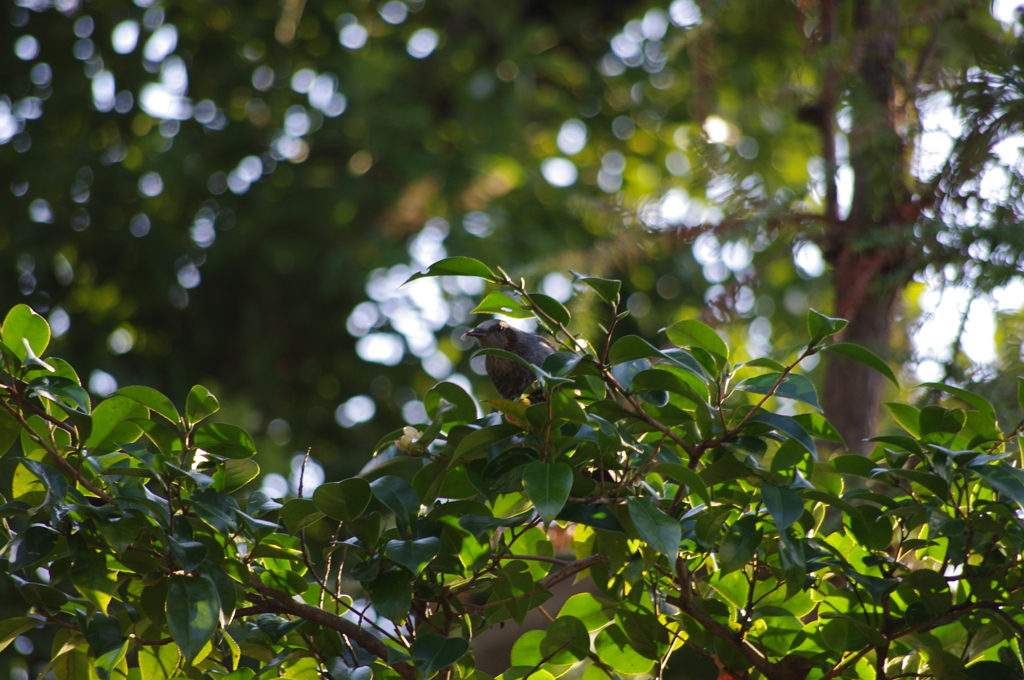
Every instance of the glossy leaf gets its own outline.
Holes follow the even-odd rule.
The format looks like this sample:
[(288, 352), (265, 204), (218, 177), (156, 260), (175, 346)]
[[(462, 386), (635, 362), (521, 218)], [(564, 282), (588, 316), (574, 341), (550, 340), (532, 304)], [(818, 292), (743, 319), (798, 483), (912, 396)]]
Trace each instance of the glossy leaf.
[(761, 485), (761, 497), (766, 508), (774, 521), (780, 533), (794, 523), (803, 515), (804, 509), (803, 500), (791, 489), (787, 487), (769, 483)]
[(899, 384), (897, 379), (891, 368), (883, 361), (872, 352), (858, 345), (847, 343), (838, 343), (822, 347), (822, 351), (834, 353), (859, 362), (871, 368), (880, 373), (898, 388)]
[(128, 397), (144, 405), (168, 419), (172, 423), (177, 424), (180, 419), (176, 409), (170, 399), (156, 390), (145, 386), (129, 386), (117, 390), (115, 394)]
[(650, 498), (630, 497), (627, 502), (630, 517), (640, 537), (658, 552), (667, 556), (672, 565), (679, 550), (682, 534), (679, 522), (668, 515), (655, 505), (654, 501)]
[(171, 576), (166, 605), (168, 629), (175, 642), (180, 649), (186, 663), (191, 663), (212, 637), (217, 628), (220, 611), (220, 598), (212, 582), (205, 578), (184, 576)]
[(638, 674), (648, 672), (653, 666), (655, 662), (644, 657), (635, 650), (627, 635), (616, 623), (602, 630), (596, 637), (594, 641), (594, 646), (599, 659), (605, 664), (614, 670), (624, 674)]
[(786, 435), (804, 447), (817, 460), (817, 450), (811, 438), (805, 429), (791, 417), (761, 410), (750, 418), (748, 422), (763, 423)]
[(389, 541), (385, 547), (385, 556), (389, 559), (411, 571), (414, 575), (418, 575), (440, 552), (441, 546), (440, 538), (430, 537), (411, 541), (394, 540)]
[(429, 266), (425, 271), (414, 274), (405, 282), (408, 283), (421, 278), (441, 276), (469, 276), (481, 278), (488, 281), (496, 283), (500, 281), (499, 277), (485, 265), (477, 260), (467, 257), (451, 257), (436, 262)]
[[(50, 328), (45, 319), (25, 304), (19, 304), (11, 308), (4, 320), (0, 334), (3, 344), (21, 360), (23, 361), (29, 356), (29, 352), (36, 357), (42, 356), (50, 342)], [(27, 348), (25, 342), (29, 343)]]
[(295, 534), (322, 518), (324, 514), (318, 508), (313, 500), (302, 498), (288, 500), (280, 510), (281, 519), (291, 533)]
[(420, 501), (414, 489), (403, 479), (393, 476), (385, 476), (369, 483), (374, 495), (395, 514), (396, 522), (400, 531), (405, 532), (410, 526), (413, 520), (419, 514)]
[(187, 396), (186, 403), (186, 419), (189, 424), (195, 424), (203, 420), (219, 410), (219, 402), (215, 396), (207, 389), (200, 385), (196, 385), (190, 391)]
[[(818, 401), (817, 392), (810, 380), (799, 374), (789, 373), (774, 391), (775, 396), (797, 400), (807, 404), (820, 411), (821, 407)], [(782, 374), (769, 373), (746, 379), (735, 387), (736, 389), (763, 395), (769, 394)]]
[(810, 338), (810, 344), (815, 345), (823, 339), (839, 333), (850, 323), (846, 319), (828, 317), (815, 310), (809, 309), (807, 319), (807, 325)]
[(525, 466), (523, 473), (523, 485), (527, 496), (533, 503), (538, 513), (545, 522), (550, 522), (555, 519), (564, 507), (572, 486), (573, 476), (572, 468), (568, 464), (561, 462), (550, 463), (534, 462)]
[(413, 658), (424, 661), (421, 671), (428, 676), (451, 665), (460, 659), (469, 650), (469, 641), (464, 638), (443, 636), (435, 633), (426, 633), (417, 637), (410, 650)]
[(758, 518), (753, 515), (747, 515), (736, 521), (727, 531), (723, 538), (718, 552), (721, 572), (724, 575), (741, 568), (751, 561), (762, 539), (763, 533), (757, 526)]
[(372, 491), (369, 483), (360, 478), (353, 478), (342, 481), (322, 484), (313, 492), (312, 501), (318, 510), (330, 518), (340, 522), (351, 522), (361, 515), (368, 507), (372, 496)]
[(917, 386), (945, 392), (968, 404), (987, 417), (989, 421), (994, 423), (996, 419), (996, 413), (994, 408), (990, 402), (984, 398), (980, 396), (963, 389), (934, 382), (925, 382)]
[(678, 347), (699, 347), (709, 352), (717, 358), (715, 363), (728, 361), (730, 354), (728, 347), (718, 334), (704, 323), (695, 319), (691, 319), (678, 322), (666, 328), (665, 332), (670, 341)]
[(572, 271), (574, 282), (577, 281), (584, 283), (597, 293), (602, 300), (607, 303), (617, 304), (619, 297), (621, 286), (621, 281), (610, 279), (588, 276)]
[(539, 293), (531, 293), (529, 296), (535, 307), (539, 310), (538, 317), (547, 325), (555, 328), (547, 318), (548, 317), (556, 324), (567, 327), (571, 319), (569, 311), (563, 305), (553, 298), (549, 296)]
[(424, 397), (423, 402), (428, 414), (433, 417), (440, 409), (442, 413), (441, 418), (442, 423), (473, 421), (477, 418), (477, 407), (475, 401), (460, 386), (447, 382), (441, 382), (430, 389)]
[(533, 313), (522, 305), (520, 301), (500, 291), (491, 291), (469, 314), (499, 314), (511, 318), (522, 319), (533, 318)]
[(224, 423), (209, 423), (199, 427), (196, 431), (194, 437), (195, 445), (201, 449), (215, 455), (233, 459), (243, 459), (253, 456), (256, 452), (255, 444), (250, 435), (242, 428)]

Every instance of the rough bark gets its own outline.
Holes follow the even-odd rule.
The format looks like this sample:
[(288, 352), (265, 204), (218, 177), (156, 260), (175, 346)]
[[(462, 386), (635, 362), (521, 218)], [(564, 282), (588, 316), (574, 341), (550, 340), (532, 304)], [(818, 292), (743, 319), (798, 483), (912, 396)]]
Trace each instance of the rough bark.
[[(851, 79), (849, 97), (854, 123), (849, 136), (850, 162), (855, 175), (850, 215), (841, 221), (831, 205), (825, 212), (829, 219), (826, 255), (834, 267), (835, 315), (851, 321), (839, 340), (862, 344), (884, 358), (888, 356), (895, 305), (906, 280), (899, 274), (905, 249), (892, 235), (894, 229), (905, 229), (898, 217), (900, 205), (906, 200), (904, 143), (897, 129), (895, 59), (899, 29), (898, 4), (887, 0), (857, 0), (854, 5), (851, 44), (857, 68)], [(883, 377), (864, 365), (834, 355), (828, 362), (823, 400), (824, 411), (846, 442), (850, 453), (865, 453), (870, 449), (863, 440), (875, 434), (884, 385)], [(822, 127), (827, 156), (833, 151), (835, 142), (831, 126), (834, 111), (828, 111), (829, 125)]]

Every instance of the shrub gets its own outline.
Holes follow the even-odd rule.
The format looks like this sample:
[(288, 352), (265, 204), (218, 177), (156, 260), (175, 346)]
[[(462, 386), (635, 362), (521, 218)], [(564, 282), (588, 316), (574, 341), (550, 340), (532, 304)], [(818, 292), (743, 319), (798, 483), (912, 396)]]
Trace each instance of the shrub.
[[(572, 335), (568, 309), (474, 260), (451, 257), (417, 276), (470, 275), (498, 285), (475, 311), (537, 318), (563, 347), (536, 370), (545, 402), (490, 401), (488, 415), (457, 385), (441, 382), (424, 396), (431, 422), (393, 433), (380, 444), (377, 457), (411, 457), (423, 462), (410, 481), (390, 475), (325, 483), (308, 499), (275, 500), (260, 492), (240, 493), (258, 474), (253, 441), (240, 427), (213, 421), (219, 401), (203, 387), (192, 388), (182, 410), (150, 387), (127, 387), (94, 404), (70, 364), (45, 354), (50, 332), (44, 319), (22, 304), (10, 311), (3, 325), (0, 448), (17, 457), (5, 517), (7, 577), (24, 601), (20, 614), (0, 622), (0, 647), (42, 625), (55, 629), (49, 666), (59, 679), (98, 678), (251, 678), (266, 673), (290, 677), (487, 679), (474, 665), (470, 641), (484, 629), (542, 606), (555, 583), (590, 576), (599, 594), (579, 591), (563, 606), (547, 629), (522, 635), (503, 679), (551, 680), (575, 669), (587, 680), (662, 671), (671, 655), (697, 680), (752, 671), (773, 680), (846, 677), (1020, 678), (1021, 674), (1024, 473), (1012, 441), (1022, 426), (1003, 434), (988, 401), (954, 387), (931, 385), (949, 398), (946, 406), (889, 405), (905, 433), (879, 436), (871, 457), (844, 455), (835, 431), (820, 413), (814, 385), (794, 368), (808, 355), (830, 351), (870, 365), (895, 382), (891, 369), (863, 348), (829, 341), (846, 322), (809, 312), (809, 342), (786, 363), (764, 358), (733, 364), (727, 344), (699, 320), (685, 320), (666, 329), (667, 349), (632, 335), (617, 337), (619, 282), (578, 276), (609, 308), (607, 331), (594, 343)], [(556, 555), (546, 529), (557, 526), (572, 536), (572, 555)], [(326, 525), (333, 536), (322, 553), (311, 551), (305, 530)], [(779, 396), (801, 404), (787, 415), (777, 409)]]

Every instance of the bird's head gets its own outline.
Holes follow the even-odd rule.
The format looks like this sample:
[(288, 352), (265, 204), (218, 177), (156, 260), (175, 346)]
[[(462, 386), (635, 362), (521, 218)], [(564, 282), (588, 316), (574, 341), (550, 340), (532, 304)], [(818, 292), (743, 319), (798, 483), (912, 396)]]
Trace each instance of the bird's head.
[(493, 319), (482, 322), (476, 327), (466, 332), (463, 337), (470, 337), (475, 339), (482, 348), (508, 349), (515, 345), (518, 332), (515, 328), (503, 320)]

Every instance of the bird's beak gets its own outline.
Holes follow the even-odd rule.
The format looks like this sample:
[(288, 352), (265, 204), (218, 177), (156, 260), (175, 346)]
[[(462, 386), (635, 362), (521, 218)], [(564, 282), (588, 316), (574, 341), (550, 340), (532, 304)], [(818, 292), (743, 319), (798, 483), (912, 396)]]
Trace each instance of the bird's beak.
[(485, 333), (481, 332), (474, 328), (464, 333), (462, 337), (464, 339), (467, 337), (479, 337), (485, 335)]

